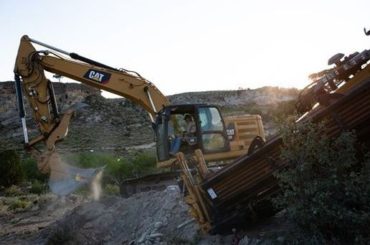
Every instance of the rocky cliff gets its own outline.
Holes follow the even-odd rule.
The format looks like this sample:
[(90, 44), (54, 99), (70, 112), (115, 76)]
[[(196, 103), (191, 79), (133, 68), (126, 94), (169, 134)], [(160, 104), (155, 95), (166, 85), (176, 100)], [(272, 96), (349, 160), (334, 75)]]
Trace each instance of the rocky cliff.
[[(140, 107), (125, 99), (107, 99), (101, 96), (100, 91), (84, 85), (75, 83), (53, 83), (60, 111), (64, 110), (78, 102), (83, 102), (86, 106), (77, 110), (76, 116), (72, 120), (67, 138), (58, 145), (58, 149), (68, 151), (124, 151), (133, 146), (141, 147), (152, 146), (154, 137), (147, 113)], [(214, 104), (220, 106), (224, 114), (233, 114), (249, 112), (253, 109), (259, 108), (263, 114), (263, 108), (275, 108), (280, 102), (294, 100), (299, 92), (295, 89), (284, 89), (268, 87), (252, 90), (223, 91), (193, 92), (168, 96), (172, 104), (201, 103)], [(23, 136), (17, 110), (15, 91), (13, 82), (0, 82), (0, 150), (11, 149), (22, 149)], [(29, 109), (26, 103), (27, 115), (27, 124), (31, 136), (37, 134), (37, 129), (32, 119)]]
[[(121, 150), (128, 146), (145, 144), (153, 141), (153, 135), (149, 121), (146, 112), (137, 106), (125, 99), (106, 99), (102, 97), (100, 91), (84, 85), (75, 83), (54, 83), (55, 92), (59, 107), (61, 112), (78, 102), (83, 102), (85, 107), (78, 109), (76, 115), (72, 120), (66, 140), (58, 144), (58, 149), (69, 151), (85, 151), (97, 150), (101, 151), (110, 150)], [(22, 149), (23, 136), (17, 109), (15, 91), (13, 82), (1, 82), (0, 87), (0, 150), (11, 149)], [(27, 125), (31, 136), (37, 134), (37, 129), (31, 117), (31, 113), (27, 104), (25, 104), (27, 119)]]

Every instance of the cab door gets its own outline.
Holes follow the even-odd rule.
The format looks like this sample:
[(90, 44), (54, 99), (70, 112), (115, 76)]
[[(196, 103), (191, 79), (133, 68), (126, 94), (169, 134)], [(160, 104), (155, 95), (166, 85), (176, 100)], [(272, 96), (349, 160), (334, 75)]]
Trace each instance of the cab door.
[(199, 134), (200, 141), (201, 147), (204, 153), (211, 153), (224, 152), (230, 150), (229, 140), (228, 142), (225, 126), (222, 117), (218, 108), (214, 106), (199, 106), (197, 110)]

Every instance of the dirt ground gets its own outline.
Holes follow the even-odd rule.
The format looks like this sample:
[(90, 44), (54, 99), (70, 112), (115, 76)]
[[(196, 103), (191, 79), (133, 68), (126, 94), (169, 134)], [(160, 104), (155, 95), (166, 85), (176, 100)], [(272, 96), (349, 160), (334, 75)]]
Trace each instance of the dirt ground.
[[(39, 195), (25, 195), (13, 197), (0, 197), (0, 244), (24, 244), (37, 243), (36, 241), (40, 232), (48, 227), (67, 213), (83, 203), (88, 202), (82, 196), (72, 195), (63, 199), (63, 200), (52, 194)], [(12, 205), (20, 202), (23, 201), (25, 206), (13, 209)], [(40, 240), (39, 244), (43, 244), (44, 242)]]
[(177, 186), (168, 186), (165, 190), (144, 192), (136, 194), (128, 198), (123, 198), (115, 196), (104, 196), (100, 201), (94, 201), (78, 195), (71, 195), (63, 199), (59, 198), (52, 194), (28, 196), (29, 206), (20, 210), (7, 211), (6, 204), (11, 202), (10, 197), (0, 197), (2, 209), (0, 213), (0, 244), (131, 244), (142, 244), (146, 245), (155, 244), (199, 244), (203, 245), (210, 244), (256, 244), (260, 242), (268, 244), (267, 240), (263, 240), (264, 235), (279, 226), (279, 219), (275, 218), (273, 222), (269, 221), (262, 222), (250, 230), (224, 236), (218, 235), (202, 235), (197, 224), (189, 215), (187, 205), (183, 202), (182, 195)]

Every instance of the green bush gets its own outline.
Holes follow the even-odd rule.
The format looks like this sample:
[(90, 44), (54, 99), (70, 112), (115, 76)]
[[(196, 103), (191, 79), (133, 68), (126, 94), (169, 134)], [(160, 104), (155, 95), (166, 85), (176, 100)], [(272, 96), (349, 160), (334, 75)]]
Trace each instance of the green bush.
[(87, 152), (83, 153), (69, 157), (67, 162), (71, 162), (75, 163), (78, 167), (87, 168), (95, 168), (105, 166), (104, 173), (103, 183), (108, 184), (114, 184), (118, 185), (125, 179), (130, 178), (137, 177), (154, 172), (156, 168), (156, 159), (154, 155), (148, 152), (140, 152), (129, 157), (122, 157), (104, 153)]
[(16, 211), (26, 211), (24, 210), (31, 206), (32, 203), (30, 201), (20, 198), (15, 198), (10, 204), (8, 208), (9, 210)]
[(110, 164), (116, 160), (116, 157), (112, 155), (104, 153), (86, 152), (82, 152), (84, 153), (80, 153), (77, 155), (73, 156), (71, 160), (69, 160), (70, 162), (75, 163), (80, 167), (85, 168), (95, 168)]
[(22, 182), (24, 177), (24, 175), (20, 162), (20, 158), (16, 151), (12, 150), (5, 150), (7, 151), (0, 152), (0, 186), (8, 187), (12, 185), (16, 185)]
[(132, 168), (132, 164), (126, 159), (117, 158), (116, 161), (110, 162), (106, 165), (106, 167), (104, 171), (104, 183), (120, 184), (123, 180), (130, 177), (131, 176)]
[(288, 217), (297, 227), (296, 232), (290, 232), (289, 240), (291, 243), (320, 244), (330, 243), (341, 244), (366, 243), (370, 238), (369, 228), (370, 224), (370, 157), (361, 153), (363, 149), (359, 148), (354, 134), (350, 132), (345, 132), (335, 139), (328, 138), (325, 134), (323, 126), (319, 125), (306, 124), (298, 126), (287, 127), (284, 131), (284, 148), (282, 152), (282, 159), (286, 161), (289, 166), (287, 170), (281, 172), (276, 175), (280, 183), (282, 194), (275, 199), (275, 204), (280, 208), (286, 208)]
[(156, 158), (149, 153), (139, 153), (134, 156), (128, 159), (122, 158), (118, 158), (114, 161), (110, 162), (106, 165), (105, 173), (106, 179), (111, 180), (107, 182), (119, 184), (125, 179), (138, 177), (155, 172), (156, 170)]
[(37, 180), (33, 180), (31, 184), (31, 187), (29, 191), (31, 193), (40, 195), (40, 194), (44, 193), (47, 189), (46, 185), (38, 180), (36, 179)]
[(134, 167), (132, 173), (135, 176), (140, 176), (152, 173), (157, 171), (156, 166), (156, 158), (154, 155), (147, 152), (141, 152), (137, 154), (131, 160)]
[(26, 180), (31, 181), (46, 182), (48, 179), (48, 175), (40, 172), (37, 166), (37, 162), (35, 159), (28, 157), (25, 158), (21, 160), (21, 166), (25, 175)]
[(7, 188), (6, 188), (4, 192), (5, 196), (11, 197), (23, 195), (24, 194), (20, 187), (15, 185), (13, 185), (11, 186)]
[(120, 187), (117, 185), (112, 184), (108, 184), (104, 186), (104, 193), (108, 195), (120, 195)]

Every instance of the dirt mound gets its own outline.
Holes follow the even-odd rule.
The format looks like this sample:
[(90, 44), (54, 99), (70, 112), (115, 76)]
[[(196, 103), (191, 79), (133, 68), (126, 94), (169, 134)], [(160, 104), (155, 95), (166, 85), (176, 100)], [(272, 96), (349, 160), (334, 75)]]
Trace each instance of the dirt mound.
[[(188, 207), (183, 201), (182, 195), (177, 186), (170, 186), (162, 191), (153, 191), (138, 193), (126, 199), (115, 196), (105, 197), (97, 202), (88, 197), (73, 194), (63, 198), (59, 198), (53, 194), (24, 196), (20, 197), (0, 197), (0, 244), (128, 244), (133, 245), (144, 244), (155, 244), (170, 245), (174, 244), (223, 245), (236, 244), (240, 245), (263, 244), (271, 244), (268, 238), (273, 231), (289, 230), (289, 226), (285, 225), (283, 217), (275, 217), (247, 230), (236, 230), (235, 234), (225, 235), (209, 235), (200, 233), (198, 225), (188, 214)], [(27, 207), (10, 212), (7, 207), (18, 200), (22, 200), (28, 203)]]
[(177, 186), (169, 186), (163, 192), (151, 191), (137, 194), (129, 198), (125, 199), (117, 197), (107, 197), (97, 202), (90, 202), (76, 208), (63, 218), (43, 232), (41, 236), (50, 243), (60, 243), (95, 244), (163, 244), (194, 243), (198, 236), (199, 230), (198, 226), (189, 215), (187, 205), (183, 202), (181, 194)]

